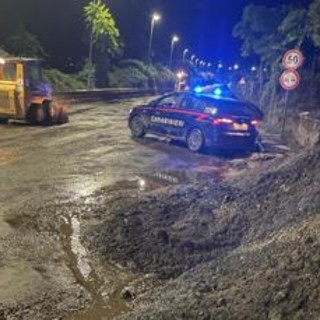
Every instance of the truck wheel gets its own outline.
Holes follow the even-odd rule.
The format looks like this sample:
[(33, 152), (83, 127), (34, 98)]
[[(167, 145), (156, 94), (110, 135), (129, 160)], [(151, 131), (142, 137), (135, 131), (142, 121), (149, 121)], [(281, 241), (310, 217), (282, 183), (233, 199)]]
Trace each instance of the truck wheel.
[(129, 123), (129, 127), (131, 131), (133, 137), (138, 138), (142, 138), (146, 134), (146, 130), (144, 122), (142, 118), (138, 116), (134, 116), (134, 117), (130, 119)]
[(60, 124), (64, 124), (69, 122), (69, 117), (67, 112), (65, 111), (60, 111), (58, 116), (57, 119), (57, 123)]
[(26, 121), (31, 125), (43, 125), (44, 123), (45, 117), (45, 113), (43, 108), (42, 105), (38, 104), (34, 104), (30, 106), (26, 116)]
[(48, 126), (53, 125), (55, 121), (54, 120), (56, 116), (54, 107), (53, 106), (50, 102), (47, 102), (43, 104), (44, 116), (44, 124)]
[(187, 137), (187, 145), (189, 150), (193, 152), (200, 152), (202, 149), (204, 145), (204, 136), (201, 130), (197, 128), (194, 128), (193, 130), (192, 128)]

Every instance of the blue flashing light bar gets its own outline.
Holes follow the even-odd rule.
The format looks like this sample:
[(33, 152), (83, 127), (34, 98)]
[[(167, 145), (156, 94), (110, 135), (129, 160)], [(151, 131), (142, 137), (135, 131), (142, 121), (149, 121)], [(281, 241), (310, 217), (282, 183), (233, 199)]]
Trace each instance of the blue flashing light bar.
[(220, 96), (222, 95), (222, 89), (220, 88), (216, 88), (213, 93), (215, 94), (213, 95)]
[(200, 93), (204, 92), (203, 91), (203, 88), (200, 86), (198, 86), (194, 88), (194, 92), (199, 94)]

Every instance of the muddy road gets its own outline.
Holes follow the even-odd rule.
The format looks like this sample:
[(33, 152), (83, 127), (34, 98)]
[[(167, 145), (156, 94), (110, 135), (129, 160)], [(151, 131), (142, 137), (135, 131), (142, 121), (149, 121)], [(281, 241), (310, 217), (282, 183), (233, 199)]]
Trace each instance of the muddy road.
[(78, 104), (71, 108), (69, 124), (57, 127), (31, 127), (15, 123), (0, 126), (0, 319), (112, 319), (127, 312), (130, 308), (121, 297), (121, 290), (132, 283), (144, 290), (156, 285), (149, 275), (132, 274), (118, 265), (101, 262), (99, 256), (89, 256), (81, 234), (95, 220), (88, 215), (84, 217), (79, 213), (86, 207), (89, 212), (100, 200), (92, 195), (102, 188), (113, 196), (122, 193), (145, 193), (153, 191), (166, 193), (170, 188), (204, 180), (219, 181), (259, 166), (267, 160), (285, 156), (287, 149), (275, 143), (273, 137), (266, 137), (267, 152), (263, 155), (235, 155), (227, 157), (211, 154), (192, 154), (184, 147), (156, 137), (148, 137), (142, 141), (135, 141), (131, 139), (126, 120), (130, 107), (149, 99), (132, 99), (124, 101), (105, 103)]

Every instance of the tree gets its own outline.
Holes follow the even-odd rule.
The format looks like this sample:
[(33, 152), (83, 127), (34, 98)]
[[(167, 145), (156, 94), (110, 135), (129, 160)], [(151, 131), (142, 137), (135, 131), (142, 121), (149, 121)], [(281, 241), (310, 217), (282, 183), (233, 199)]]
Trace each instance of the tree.
[(320, 48), (320, 0), (314, 0), (310, 6), (309, 10), (310, 28), (311, 36), (315, 47)]
[(286, 12), (285, 8), (270, 8), (263, 6), (249, 5), (244, 10), (241, 22), (236, 25), (233, 31), (234, 37), (241, 39), (243, 43), (242, 46), (242, 56), (248, 56), (254, 54), (259, 56), (263, 60), (270, 60), (270, 54), (277, 50), (279, 42), (278, 26), (285, 16)]
[[(90, 35), (89, 54), (89, 63), (93, 71), (93, 54), (94, 44), (100, 39), (106, 40), (108, 45), (108, 49), (109, 53), (115, 52), (119, 49), (120, 45), (120, 33), (117, 27), (114, 19), (108, 7), (100, 0), (91, 0), (88, 5), (84, 7), (84, 12), (85, 18)], [(93, 74), (88, 76), (88, 87), (92, 87), (92, 78)]]
[(16, 33), (15, 33), (5, 41), (3, 46), (5, 51), (13, 55), (19, 56), (32, 57), (45, 57), (46, 55), (44, 50), (40, 43), (35, 36), (26, 31), (24, 27), (20, 26)]
[(283, 35), (282, 46), (286, 47), (290, 47), (301, 48), (302, 44), (309, 38), (310, 34), (310, 29), (308, 15), (308, 10), (306, 9), (298, 8), (290, 10), (286, 17), (282, 21), (279, 26), (278, 31)]

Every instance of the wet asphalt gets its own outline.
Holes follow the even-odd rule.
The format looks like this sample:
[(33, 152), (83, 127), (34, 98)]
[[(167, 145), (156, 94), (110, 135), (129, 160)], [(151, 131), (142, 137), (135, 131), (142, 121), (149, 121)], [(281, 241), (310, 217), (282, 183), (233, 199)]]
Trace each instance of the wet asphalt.
[[(127, 125), (128, 111), (134, 106), (150, 100), (150, 98), (141, 98), (110, 102), (81, 103), (70, 106), (70, 123), (61, 126), (45, 127), (31, 127), (21, 123), (11, 123), (0, 126), (0, 243), (2, 252), (6, 251), (4, 245), (11, 238), (19, 239), (19, 232), (8, 222), (11, 216), (17, 216), (32, 204), (33, 208), (42, 207), (53, 203), (57, 205), (91, 195), (102, 187), (115, 185), (135, 187), (139, 190), (154, 190), (195, 181), (203, 177), (207, 179), (222, 179), (242, 162), (248, 162), (247, 158), (231, 159), (211, 154), (192, 154), (183, 145), (173, 143), (163, 138), (149, 136), (140, 141), (132, 140)], [(30, 292), (37, 282), (41, 285), (41, 276), (31, 267), (27, 258), (20, 258), (20, 253), (18, 253), (0, 267), (0, 303)]]
[(127, 125), (127, 115), (132, 106), (139, 104), (148, 99), (133, 99), (125, 101), (106, 103), (78, 104), (70, 107), (70, 123), (62, 126), (46, 127), (30, 127), (23, 124), (12, 123), (0, 126), (0, 191), (1, 211), (8, 211), (17, 210), (27, 202), (31, 201), (40, 205), (49, 201), (66, 198), (74, 198), (89, 195), (102, 186), (107, 186), (119, 181), (130, 181), (145, 176), (152, 180), (159, 180), (158, 184), (170, 184), (181, 183), (188, 179), (195, 178), (197, 173), (211, 174), (215, 176), (220, 174), (227, 168), (228, 164), (225, 160), (210, 155), (200, 154), (192, 154), (183, 145), (175, 145), (165, 140), (154, 137), (148, 137), (142, 141), (134, 141), (131, 137)]

